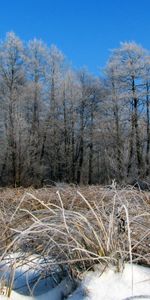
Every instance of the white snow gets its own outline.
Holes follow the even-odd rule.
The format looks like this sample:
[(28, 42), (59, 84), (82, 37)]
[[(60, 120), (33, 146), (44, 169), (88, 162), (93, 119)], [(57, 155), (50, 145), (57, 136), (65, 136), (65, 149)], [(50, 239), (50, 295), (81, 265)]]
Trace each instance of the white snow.
[[(85, 277), (83, 281), (82, 286), (68, 299), (71, 300), (112, 300), (123, 300), (135, 296), (140, 296), (140, 297), (132, 298), (130, 299), (150, 299), (150, 268), (140, 266), (133, 264), (134, 265), (126, 264), (124, 268), (123, 272), (117, 273), (114, 268), (108, 269), (101, 275), (100, 271), (93, 272), (89, 272)], [(146, 297), (142, 297), (142, 295)]]
[[(30, 258), (28, 262), (23, 266), (16, 269), (14, 288), (16, 290), (12, 290), (10, 298), (7, 297), (5, 293), (6, 287), (2, 289), (4, 291), (4, 295), (0, 295), (0, 300), (50, 300), (60, 300), (64, 299), (73, 300), (117, 300), (140, 299), (150, 299), (150, 268), (146, 267), (139, 266), (134, 264), (125, 264), (124, 268), (122, 272), (117, 272), (115, 267), (108, 267), (102, 274), (102, 270), (100, 266), (96, 266), (95, 271), (93, 272), (88, 272), (84, 277), (81, 284), (74, 293), (70, 296), (68, 296), (72, 291), (74, 287), (74, 283), (68, 277), (64, 278), (61, 282), (54, 285), (52, 278), (50, 276), (49, 281), (44, 279), (37, 290), (34, 296), (29, 296), (25, 289), (20, 290), (20, 294), (17, 291), (20, 284), (25, 285), (28, 290), (27, 278), (30, 279), (35, 277), (35, 273), (37, 276), (39, 269), (36, 273), (34, 264), (38, 262), (39, 268), (40, 268), (41, 259), (35, 256), (34, 260)], [(0, 272), (10, 273), (10, 258), (16, 259), (18, 257), (14, 255), (8, 257), (0, 265)], [(5, 278), (7, 279), (7, 275)]]

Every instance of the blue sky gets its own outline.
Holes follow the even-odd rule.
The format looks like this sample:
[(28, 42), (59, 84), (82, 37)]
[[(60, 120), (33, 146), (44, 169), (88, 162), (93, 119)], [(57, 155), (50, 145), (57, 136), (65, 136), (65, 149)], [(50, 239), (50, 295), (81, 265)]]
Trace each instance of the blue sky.
[(69, 59), (76, 68), (87, 66), (92, 73), (98, 74), (100, 69), (104, 68), (110, 53), (110, 49), (118, 47), (121, 41), (134, 41), (140, 44), (144, 47), (150, 49), (150, 0), (96, 0), (10, 0), (0, 0), (0, 38), (4, 38), (6, 32), (13, 31), (22, 39), (26, 41), (35, 37), (41, 39), (49, 45), (55, 43)]

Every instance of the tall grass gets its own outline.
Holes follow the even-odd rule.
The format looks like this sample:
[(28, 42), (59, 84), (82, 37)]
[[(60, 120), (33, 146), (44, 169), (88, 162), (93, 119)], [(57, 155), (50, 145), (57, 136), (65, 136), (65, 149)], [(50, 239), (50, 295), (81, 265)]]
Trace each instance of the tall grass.
[[(141, 191), (129, 186), (125, 188), (119, 189), (113, 182), (112, 186), (104, 187), (99, 186), (77, 187), (72, 187), (68, 186), (62, 187), (45, 188), (37, 190), (33, 189), (5, 189), (0, 191), (0, 232), (1, 236), (0, 247), (1, 262), (10, 253), (15, 252), (22, 253), (17, 259), (17, 265), (22, 264), (22, 260), (26, 263), (29, 258), (36, 254), (40, 255), (44, 260), (43, 270), (52, 274), (56, 265), (62, 273), (67, 271), (70, 275), (80, 278), (85, 270), (92, 268), (95, 263), (100, 263), (103, 268), (110, 264), (114, 265), (118, 271), (122, 269), (125, 261), (134, 262), (150, 266), (150, 193)], [(37, 268), (36, 263), (31, 266)]]

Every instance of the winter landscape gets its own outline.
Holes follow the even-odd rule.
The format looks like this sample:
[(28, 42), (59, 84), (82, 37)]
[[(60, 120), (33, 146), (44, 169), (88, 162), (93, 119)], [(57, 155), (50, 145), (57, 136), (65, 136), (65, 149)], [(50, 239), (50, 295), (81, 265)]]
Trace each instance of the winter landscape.
[(148, 0), (138, 1), (84, 0), (80, 1), (46, 0), (6, 1), (0, 6), (0, 300), (119, 300), (150, 299), (150, 44), (148, 34), (150, 27), (149, 17), (150, 5)]

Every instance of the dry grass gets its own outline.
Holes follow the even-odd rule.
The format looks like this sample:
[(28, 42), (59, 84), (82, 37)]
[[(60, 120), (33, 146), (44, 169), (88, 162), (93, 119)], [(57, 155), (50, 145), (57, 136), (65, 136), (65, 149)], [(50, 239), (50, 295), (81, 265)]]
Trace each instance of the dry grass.
[(150, 266), (150, 192), (143, 192), (132, 187), (117, 189), (114, 182), (111, 187), (92, 186), (80, 187), (60, 185), (52, 188), (44, 188), (36, 190), (32, 188), (25, 189), (21, 188), (15, 189), (0, 189), (0, 233), (1, 237), (0, 246), (1, 261), (8, 253), (18, 251), (24, 253), (28, 256), (32, 254), (39, 254), (43, 257), (47, 257), (47, 265), (50, 270), (57, 264), (62, 268), (67, 265), (70, 270), (75, 276), (79, 276), (83, 270), (91, 269), (94, 263), (102, 263), (102, 265), (115, 264), (119, 269), (124, 261), (132, 261)]

